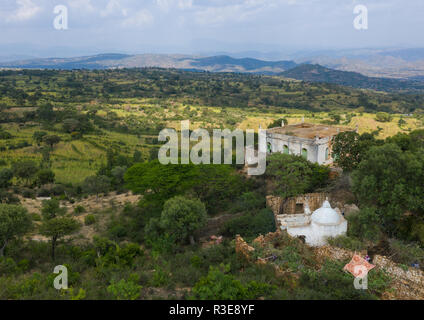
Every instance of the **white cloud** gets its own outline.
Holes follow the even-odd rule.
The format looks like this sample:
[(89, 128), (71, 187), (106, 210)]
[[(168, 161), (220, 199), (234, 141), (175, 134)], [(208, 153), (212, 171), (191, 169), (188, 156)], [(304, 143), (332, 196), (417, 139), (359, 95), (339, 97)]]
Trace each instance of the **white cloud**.
[(150, 11), (146, 9), (143, 9), (123, 20), (122, 25), (124, 27), (142, 27), (147, 26), (152, 24), (154, 20), (154, 18)]
[(30, 0), (16, 0), (16, 5), (17, 3), (18, 8), (9, 15), (6, 19), (7, 22), (19, 21), (23, 21), (31, 19), (41, 11), (41, 7), (40, 7), (36, 5)]
[(274, 1), (260, 0), (247, 0), (234, 4), (230, 4), (219, 6), (210, 6), (197, 11), (195, 20), (198, 24), (207, 25), (217, 25), (223, 23), (227, 21), (237, 21), (235, 22), (245, 21), (256, 15), (260, 12), (274, 5)]
[(128, 11), (127, 9), (122, 7), (119, 1), (120, 0), (109, 0), (108, 4), (107, 4), (105, 9), (100, 12), (101, 17), (105, 17), (116, 14), (120, 14), (127, 17)]
[(90, 13), (96, 10), (96, 8), (92, 5), (91, 0), (69, 0), (68, 2), (70, 7), (84, 13)]
[(156, 0), (156, 4), (158, 5), (160, 9), (166, 12), (167, 12), (174, 7), (175, 7), (182, 10), (189, 9), (193, 7), (193, 0)]
[(185, 9), (192, 8), (193, 6), (193, 0), (179, 0), (178, 3), (178, 7), (181, 9)]

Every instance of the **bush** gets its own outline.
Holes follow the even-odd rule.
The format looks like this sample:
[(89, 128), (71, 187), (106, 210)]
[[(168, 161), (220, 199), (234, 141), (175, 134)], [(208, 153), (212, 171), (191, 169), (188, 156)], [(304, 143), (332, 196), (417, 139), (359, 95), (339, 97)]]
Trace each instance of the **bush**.
[(79, 205), (75, 207), (74, 210), (74, 214), (81, 214), (85, 212), (86, 212), (86, 210), (83, 206)]
[(376, 299), (390, 286), (390, 279), (382, 270), (372, 270), (368, 276), (368, 290), (358, 290), (354, 288), (353, 283), (354, 278), (351, 274), (342, 271), (346, 261), (339, 261), (327, 260), (319, 271), (309, 269), (302, 273), (299, 284), (295, 294), (295, 298), (308, 300), (310, 299), (333, 300), (365, 300)]
[(87, 215), (84, 219), (84, 222), (86, 226), (94, 224), (96, 221), (96, 219), (94, 215), (90, 214), (91, 215)]
[(37, 191), (37, 197), (50, 197), (52, 193), (51, 194), (51, 190), (44, 188), (42, 188)]
[(112, 284), (107, 287), (107, 290), (115, 299), (120, 300), (137, 300), (140, 296), (142, 287), (132, 280), (127, 280), (121, 279), (120, 281), (116, 282), (112, 282)]
[(231, 212), (239, 212), (261, 208), (265, 208), (265, 198), (263, 195), (253, 192), (247, 192), (242, 194), (239, 198), (233, 205), (231, 208)]
[(266, 208), (259, 211), (260, 212), (249, 213), (226, 222), (220, 232), (226, 236), (233, 237), (239, 233), (242, 237), (251, 238), (256, 237), (261, 234), (265, 235), (270, 232), (274, 232), (276, 228), (275, 223), (274, 215), (272, 211)]
[(330, 245), (354, 251), (360, 251), (365, 249), (366, 245), (361, 241), (355, 238), (342, 235), (334, 238), (330, 238), (327, 240)]
[(374, 208), (362, 208), (357, 214), (347, 217), (348, 223), (348, 235), (363, 240), (368, 240), (375, 241), (381, 238), (382, 233), (380, 229), (380, 225), (381, 223), (379, 217), (376, 212)]
[(402, 241), (398, 240), (390, 240), (390, 249), (393, 261), (410, 266), (414, 263), (418, 263), (422, 267), (424, 267), (424, 249), (419, 246), (418, 244), (414, 243), (406, 243)]
[(55, 179), (55, 175), (53, 171), (49, 169), (42, 169), (38, 171), (36, 175), (36, 180), (37, 184), (41, 186), (46, 184), (53, 183)]
[(176, 241), (182, 242), (190, 238), (190, 240), (194, 241), (194, 233), (205, 225), (207, 216), (205, 206), (199, 199), (188, 199), (181, 196), (177, 196), (165, 202), (160, 220), (160, 226), (169, 232), (174, 236)]
[(244, 285), (231, 274), (227, 274), (230, 269), (230, 265), (221, 265), (220, 268), (211, 267), (207, 276), (200, 279), (193, 288), (192, 292), (193, 294), (192, 299), (209, 300), (237, 300), (256, 299), (261, 296), (272, 292), (274, 288), (266, 284), (261, 284), (254, 281)]
[(31, 189), (23, 189), (21, 195), (25, 198), (35, 198), (35, 191)]
[(376, 115), (376, 120), (380, 122), (390, 122), (392, 120), (392, 116), (389, 114), (385, 112), (378, 112)]

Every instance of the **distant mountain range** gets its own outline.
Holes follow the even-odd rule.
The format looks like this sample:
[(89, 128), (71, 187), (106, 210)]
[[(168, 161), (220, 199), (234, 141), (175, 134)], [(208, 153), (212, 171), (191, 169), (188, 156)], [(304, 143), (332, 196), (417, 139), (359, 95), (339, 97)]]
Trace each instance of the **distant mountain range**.
[[(150, 67), (171, 68), (195, 71), (224, 72), (252, 73), (256, 74), (277, 75), (288, 78), (312, 82), (323, 82), (353, 87), (385, 91), (424, 90), (424, 76), (416, 76), (410, 79), (397, 79), (378, 77), (371, 77), (355, 72), (337, 70), (320, 65), (307, 63), (299, 64), (289, 60), (277, 61), (268, 61), (251, 58), (234, 58), (227, 55), (222, 55), (206, 57), (183, 55), (151, 54), (128, 55), (124, 54), (101, 54), (97, 55), (69, 58), (49, 58), (22, 60), (0, 63), (0, 68), (37, 69), (62, 69), (66, 70), (75, 69), (100, 69), (123, 68)], [(417, 51), (414, 56), (420, 56), (421, 52)], [(399, 55), (407, 55), (400, 51)]]
[(182, 55), (146, 54), (135, 55), (117, 54), (101, 54), (99, 55), (71, 58), (52, 58), (24, 60), (0, 63), (0, 67), (7, 68), (59, 69), (97, 69), (120, 68), (149, 67), (175, 68), (180, 69), (201, 70), (215, 72), (230, 72), (276, 74), (287, 70), (298, 65), (292, 61), (266, 61), (249, 58), (233, 58), (229, 56), (224, 56), (202, 57)]

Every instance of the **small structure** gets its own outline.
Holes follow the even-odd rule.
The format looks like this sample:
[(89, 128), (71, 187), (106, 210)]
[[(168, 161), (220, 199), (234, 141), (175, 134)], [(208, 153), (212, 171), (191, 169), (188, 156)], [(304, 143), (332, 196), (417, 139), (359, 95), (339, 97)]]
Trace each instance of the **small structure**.
[(340, 212), (340, 210), (332, 208), (327, 198), (319, 209), (317, 209), (312, 213), (307, 203), (303, 214), (285, 214), (276, 216), (279, 225), (281, 230), (286, 230), (289, 235), (295, 237), (304, 237), (306, 243), (312, 246), (318, 246), (327, 245), (326, 241), (328, 237), (334, 237), (345, 234), (347, 230), (347, 222)]
[(267, 135), (266, 140), (267, 143), (266, 148), (267, 153), (272, 153), (279, 152), (287, 154), (291, 154), (300, 155), (312, 162), (325, 165), (329, 165), (333, 163), (333, 159), (331, 156), (331, 152), (332, 138), (340, 132), (350, 131), (351, 129), (322, 125), (306, 123), (302, 119), (302, 123), (291, 125), (287, 125), (279, 127), (268, 129), (266, 135)]

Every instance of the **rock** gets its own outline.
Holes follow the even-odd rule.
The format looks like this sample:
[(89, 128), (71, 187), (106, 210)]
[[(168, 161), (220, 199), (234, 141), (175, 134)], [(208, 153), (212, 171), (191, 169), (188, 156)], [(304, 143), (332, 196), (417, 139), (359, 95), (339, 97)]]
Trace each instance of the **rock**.
[(345, 204), (343, 208), (345, 214), (345, 218), (346, 217), (357, 214), (360, 210), (355, 204)]

